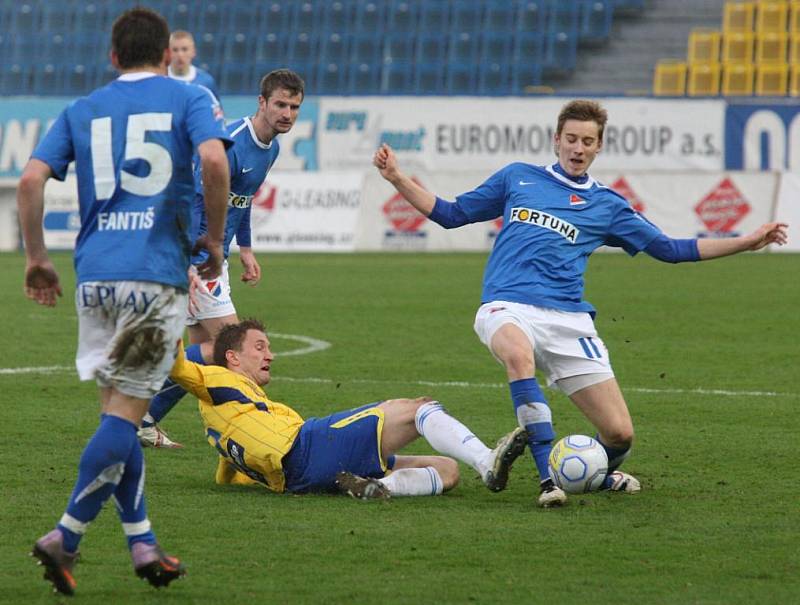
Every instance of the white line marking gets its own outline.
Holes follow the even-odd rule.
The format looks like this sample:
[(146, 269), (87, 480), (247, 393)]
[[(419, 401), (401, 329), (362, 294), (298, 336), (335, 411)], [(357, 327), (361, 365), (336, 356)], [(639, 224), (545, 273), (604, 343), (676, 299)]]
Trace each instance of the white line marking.
[(308, 354), (324, 350), (332, 347), (331, 343), (323, 340), (312, 338), (307, 336), (270, 332), (268, 336), (278, 338), (299, 341), (307, 345), (306, 347), (278, 353), (275, 353), (276, 357), (282, 357)]
[[(314, 377), (298, 377), (278, 376), (273, 378), (273, 382), (278, 381), (313, 384), (336, 384), (340, 383), (388, 385), (394, 385), (398, 384), (431, 387), (445, 387), (487, 389), (507, 389), (508, 385), (504, 383), (475, 383), (460, 381), (390, 380), (358, 379), (350, 379), (336, 380), (328, 378)], [(629, 387), (622, 389), (626, 392), (654, 394), (692, 394), (704, 396), (739, 397), (777, 397), (800, 398), (800, 393), (788, 392), (732, 390), (697, 388), (693, 389), (665, 388)], [(35, 373), (45, 374), (55, 372), (75, 371), (74, 366), (43, 366), (41, 367), (0, 368), (0, 375), (30, 374)], [(281, 353), (281, 356), (299, 355), (329, 348), (329, 343), (306, 337), (291, 335), (281, 335), (280, 338), (290, 338), (309, 343), (309, 347)]]

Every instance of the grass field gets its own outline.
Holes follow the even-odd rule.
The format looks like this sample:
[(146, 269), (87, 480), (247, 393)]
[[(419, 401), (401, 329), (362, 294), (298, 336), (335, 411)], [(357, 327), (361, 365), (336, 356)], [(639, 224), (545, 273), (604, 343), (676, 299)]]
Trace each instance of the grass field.
[[(572, 498), (567, 508), (545, 511), (535, 507), (534, 468), (528, 454), (515, 465), (507, 491), (489, 494), (471, 470), (462, 466), (462, 483), (446, 496), (360, 503), (340, 496), (277, 496), (265, 490), (214, 486), (215, 452), (205, 443), (195, 401), (188, 398), (163, 422), (170, 435), (187, 445), (182, 451), (146, 451), (148, 508), (161, 544), (187, 562), (189, 577), (158, 593), (134, 577), (113, 506), (107, 506), (83, 540), (76, 603), (382, 603), (647, 603), (791, 603), (800, 600), (800, 475), (797, 470), (800, 345), (800, 257), (793, 255), (748, 255), (701, 264), (669, 266), (647, 259), (609, 253), (591, 259), (586, 297), (600, 310), (597, 321), (637, 426), (637, 443), (625, 468), (642, 479), (644, 490), (640, 495), (600, 494)], [(257, 289), (233, 285), (240, 316), (259, 316), (274, 333), (322, 339), (333, 346), (310, 354), (278, 357), (272, 368), (271, 398), (291, 404), (304, 416), (320, 415), (378, 399), (426, 394), (436, 397), (489, 444), (513, 427), (514, 419), (502, 371), (471, 331), (485, 255), (474, 254), (262, 255), (265, 277)], [(73, 365), (76, 323), (71, 297), (74, 283), (69, 255), (55, 256), (67, 294), (56, 309), (40, 308), (22, 297), (23, 258), (17, 254), (0, 255), (3, 348), (0, 352), (0, 388), (7, 426), (0, 447), (3, 463), (0, 511), (5, 540), (0, 556), (0, 602), (54, 603), (28, 552), (34, 540), (52, 526), (64, 510), (81, 450), (98, 420), (94, 385), (78, 382)], [(563, 395), (549, 393), (558, 435), (592, 430)], [(275, 337), (272, 344), (279, 355), (306, 346), (295, 338)], [(410, 451), (430, 452), (423, 441)]]

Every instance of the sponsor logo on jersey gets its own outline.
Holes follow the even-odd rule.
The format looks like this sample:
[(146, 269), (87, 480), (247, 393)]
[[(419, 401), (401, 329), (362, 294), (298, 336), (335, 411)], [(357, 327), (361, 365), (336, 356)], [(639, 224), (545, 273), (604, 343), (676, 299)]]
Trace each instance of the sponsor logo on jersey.
[(576, 243), (580, 230), (569, 222), (539, 210), (532, 209), (521, 207), (511, 209), (510, 222), (518, 222), (535, 225), (549, 230), (559, 234), (572, 243)]
[(249, 207), (252, 203), (254, 195), (238, 195), (233, 192), (229, 192), (228, 198), (228, 202), (230, 206), (237, 208), (245, 208)]
[(587, 203), (586, 201), (575, 194), (571, 194), (569, 200), (569, 202), (571, 206), (582, 205)]

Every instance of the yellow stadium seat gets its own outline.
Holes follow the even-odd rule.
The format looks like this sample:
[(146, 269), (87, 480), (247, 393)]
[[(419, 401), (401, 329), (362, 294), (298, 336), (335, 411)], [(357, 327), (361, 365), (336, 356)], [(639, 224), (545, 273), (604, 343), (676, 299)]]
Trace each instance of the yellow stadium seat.
[(760, 33), (767, 32), (785, 32), (787, 28), (788, 14), (789, 5), (785, 2), (760, 2), (757, 8), (756, 31)]
[(790, 77), (789, 92), (790, 96), (795, 97), (800, 97), (800, 64), (795, 64), (790, 66)]
[(756, 76), (755, 91), (756, 95), (761, 96), (786, 96), (789, 72), (789, 67), (787, 63), (781, 64), (765, 64), (758, 67)]
[(756, 37), (756, 46), (755, 59), (756, 63), (781, 63), (786, 62), (788, 41), (788, 34), (785, 32), (775, 32), (759, 33)]
[(719, 95), (720, 85), (720, 63), (691, 63), (688, 67), (687, 95), (692, 97), (703, 96), (715, 96)]
[(687, 64), (682, 61), (665, 59), (659, 61), (656, 66), (654, 73), (653, 92), (654, 96), (684, 96), (686, 93), (686, 84)]
[(728, 63), (723, 65), (722, 74), (722, 79), (721, 94), (725, 96), (749, 96), (753, 95), (754, 68), (751, 63)]
[(790, 34), (789, 53), (788, 62), (791, 64), (800, 64), (800, 32)]
[(793, 0), (790, 5), (789, 12), (789, 18), (788, 29), (790, 33), (800, 33), (800, 0)]
[(719, 58), (720, 38), (721, 40), (720, 32), (716, 30), (705, 28), (696, 28), (691, 31), (689, 38), (688, 59), (689, 63), (706, 62), (718, 62)]
[(754, 26), (755, 6), (754, 2), (736, 2), (730, 1), (725, 3), (723, 18), (723, 33), (728, 32), (748, 32), (752, 31)]
[(722, 35), (722, 62), (746, 62), (748, 63), (753, 61), (755, 39), (754, 32), (724, 31)]

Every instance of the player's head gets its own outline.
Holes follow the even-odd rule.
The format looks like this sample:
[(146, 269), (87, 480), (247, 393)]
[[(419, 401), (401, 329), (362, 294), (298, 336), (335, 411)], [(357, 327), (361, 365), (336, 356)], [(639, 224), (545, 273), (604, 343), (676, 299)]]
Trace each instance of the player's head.
[(270, 379), (270, 366), (274, 356), (269, 347), (269, 340), (265, 333), (265, 329), (263, 323), (255, 319), (246, 319), (239, 322), (223, 326), (216, 335), (214, 343), (213, 356), (214, 364), (226, 367), (230, 370), (246, 376), (259, 385), (267, 384)]
[(170, 66), (173, 72), (179, 75), (183, 75), (187, 71), (196, 55), (196, 51), (194, 39), (190, 32), (183, 30), (175, 30), (170, 36), (169, 43), (171, 55)]
[(586, 173), (602, 147), (603, 133), (608, 118), (606, 110), (597, 102), (586, 100), (573, 100), (565, 105), (558, 116), (557, 127), (555, 135), (555, 151), (561, 166), (567, 173), (573, 176), (581, 176)]
[(160, 15), (154, 11), (146, 8), (133, 8), (121, 14), (115, 21), (112, 27), (111, 51), (112, 61), (117, 68), (125, 70), (140, 67), (156, 67), (163, 68), (169, 59), (169, 29), (166, 20)]
[(257, 114), (257, 119), (265, 120), (267, 126), (274, 135), (288, 132), (292, 128), (298, 117), (300, 106), (304, 98), (304, 82), (299, 75), (289, 69), (277, 69), (265, 75), (261, 80), (260, 86), (259, 107)]

